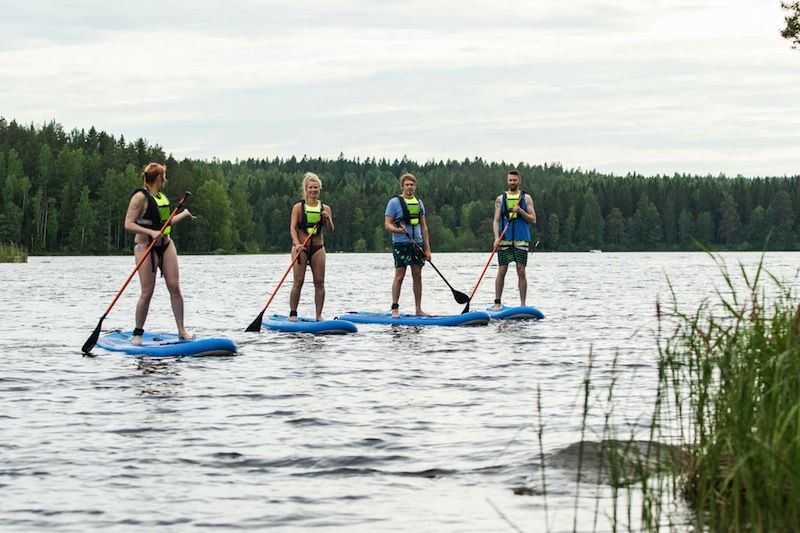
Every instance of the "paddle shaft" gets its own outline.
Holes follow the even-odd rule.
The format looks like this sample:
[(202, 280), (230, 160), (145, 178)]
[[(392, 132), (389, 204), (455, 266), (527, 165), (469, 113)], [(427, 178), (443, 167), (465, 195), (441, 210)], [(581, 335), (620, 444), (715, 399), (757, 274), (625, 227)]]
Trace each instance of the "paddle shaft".
[[(300, 257), (300, 252), (298, 252), (292, 259), (289, 265), (277, 285), (270, 297), (255, 320), (246, 328), (245, 332), (251, 332), (260, 331), (261, 327), (261, 321), (265, 312), (277, 294), (284, 281), (293, 267)], [(314, 233), (309, 232), (302, 244), (303, 249), (316, 231), (322, 221), (322, 217), (313, 227)]]
[[(454, 289), (447, 279), (443, 275), (435, 265), (430, 259), (426, 259), (428, 262), (451, 290), (459, 303), (465, 303), (459, 300), (469, 301), (464, 299), (468, 297), (463, 293)], [(404, 227), (400, 226), (403, 230), (404, 233), (424, 256), (425, 252), (422, 248), (416, 241), (407, 231)]]
[(499, 236), (493, 247), (492, 251), (478, 279), (469, 296), (470, 302), (477, 290), (490, 264), (492, 259), (497, 251), (499, 245), (499, 241), (503, 238), (510, 224), (511, 220), (509, 219), (506, 224)]

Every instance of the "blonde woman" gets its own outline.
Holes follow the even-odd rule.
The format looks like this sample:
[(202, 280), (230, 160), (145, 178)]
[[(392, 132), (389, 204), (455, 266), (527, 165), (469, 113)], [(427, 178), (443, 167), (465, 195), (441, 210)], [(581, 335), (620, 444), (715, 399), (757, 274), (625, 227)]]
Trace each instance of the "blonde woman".
[(293, 269), (293, 286), (290, 293), (290, 321), (296, 321), (298, 305), (307, 267), (311, 267), (314, 285), (316, 320), (321, 322), (325, 296), (325, 287), (324, 283), (326, 260), (324, 244), (323, 228), (331, 232), (335, 231), (330, 207), (322, 203), (319, 198), (322, 187), (322, 180), (313, 172), (305, 172), (302, 184), (302, 199), (293, 206), (290, 219), (290, 234), (292, 241), (292, 257), (299, 255)]
[(142, 341), (143, 329), (147, 316), (156, 281), (156, 272), (159, 267), (170, 294), (171, 304), (180, 339), (190, 339), (194, 337), (184, 328), (184, 303), (179, 283), (179, 271), (177, 251), (174, 242), (170, 239), (171, 226), (187, 219), (195, 219), (188, 209), (176, 214), (162, 235), (159, 230), (171, 213), (169, 201), (163, 191), (167, 181), (166, 166), (156, 163), (149, 163), (142, 172), (143, 187), (135, 191), (131, 196), (125, 219), (125, 229), (135, 234), (134, 245), (134, 255), (137, 262), (145, 252), (152, 240), (157, 240), (151, 252), (149, 264), (145, 262), (138, 270), (141, 292), (136, 308), (134, 329), (132, 343), (138, 346)]

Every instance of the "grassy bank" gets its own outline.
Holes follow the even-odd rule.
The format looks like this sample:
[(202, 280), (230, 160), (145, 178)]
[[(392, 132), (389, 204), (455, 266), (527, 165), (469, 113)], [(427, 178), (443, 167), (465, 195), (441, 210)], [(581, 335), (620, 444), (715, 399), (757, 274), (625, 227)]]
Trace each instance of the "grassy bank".
[(740, 268), (735, 280), (726, 267), (720, 264), (724, 285), (714, 298), (702, 304), (692, 313), (686, 314), (674, 309), (668, 315), (659, 317), (663, 329), (661, 334), (659, 372), (660, 386), (653, 424), (654, 428), (678, 427), (679, 441), (686, 451), (677, 479), (679, 492), (691, 508), (696, 527), (716, 531), (726, 530), (793, 531), (800, 527), (800, 361), (800, 310), (790, 288), (764, 271), (761, 267), (749, 274)]
[(4, 244), (0, 243), (0, 262), (7, 263), (20, 263), (27, 262), (28, 255), (26, 250), (13, 243), (9, 244)]

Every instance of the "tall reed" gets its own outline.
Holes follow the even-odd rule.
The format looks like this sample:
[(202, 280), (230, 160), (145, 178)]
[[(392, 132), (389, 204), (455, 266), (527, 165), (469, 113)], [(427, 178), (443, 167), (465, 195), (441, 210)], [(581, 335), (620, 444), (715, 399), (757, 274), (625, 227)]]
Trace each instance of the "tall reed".
[[(653, 437), (663, 441), (670, 426), (686, 451), (677, 480), (680, 493), (693, 511), (691, 520), (698, 529), (720, 530), (793, 531), (800, 529), (800, 322), (800, 311), (790, 287), (764, 271), (762, 261), (751, 276), (739, 266), (742, 284), (737, 284), (724, 263), (717, 259), (725, 283), (713, 299), (705, 301), (692, 314), (680, 312), (673, 292), (673, 311), (658, 318), (661, 326), (667, 325), (671, 330), (659, 340), (659, 390), (652, 425), (660, 434)], [(657, 528), (658, 519), (654, 518), (649, 527)]]
[(25, 249), (13, 243), (5, 244), (0, 243), (0, 262), (9, 263), (16, 263), (27, 262), (28, 253)]

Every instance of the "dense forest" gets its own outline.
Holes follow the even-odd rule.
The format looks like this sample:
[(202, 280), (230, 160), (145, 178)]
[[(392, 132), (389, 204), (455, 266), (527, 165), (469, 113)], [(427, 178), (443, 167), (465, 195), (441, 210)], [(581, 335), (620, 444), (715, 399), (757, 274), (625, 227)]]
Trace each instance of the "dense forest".
[(757, 250), (766, 249), (793, 250), (799, 247), (800, 177), (659, 176), (615, 176), (577, 169), (569, 170), (558, 164), (535, 165), (481, 160), (415, 162), (407, 160), (293, 158), (226, 161), (175, 160), (159, 146), (138, 138), (133, 142), (93, 129), (65, 131), (60, 124), (24, 125), (0, 117), (0, 243), (17, 243), (33, 254), (105, 254), (129, 252), (132, 240), (122, 226), (131, 191), (140, 186), (140, 170), (151, 160), (168, 165), (168, 194), (175, 203), (184, 189), (193, 193), (188, 207), (197, 218), (194, 223), (185, 222), (173, 234), (183, 253), (248, 253), (286, 251), (289, 246), (288, 224), (291, 205), (299, 199), (301, 178), (305, 171), (317, 172), (323, 181), (322, 200), (332, 206), (337, 232), (326, 236), (326, 247), (333, 251), (384, 251), (390, 242), (382, 224), (386, 201), (400, 191), (398, 176), (407, 170), (418, 177), (418, 195), (426, 203), (433, 251), (480, 251), (492, 248), (491, 220), (496, 196), (504, 189), (507, 169), (518, 168), (523, 178), (523, 188), (534, 197), (539, 222), (533, 230), (541, 251), (572, 251), (594, 249), (616, 251), (697, 249), (697, 242), (714, 249)]

